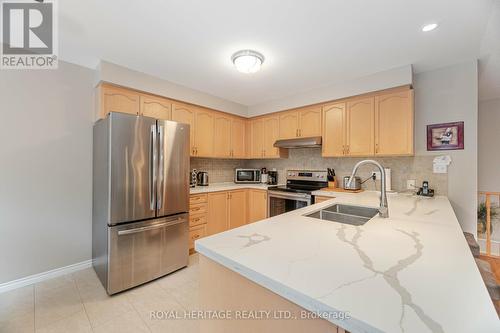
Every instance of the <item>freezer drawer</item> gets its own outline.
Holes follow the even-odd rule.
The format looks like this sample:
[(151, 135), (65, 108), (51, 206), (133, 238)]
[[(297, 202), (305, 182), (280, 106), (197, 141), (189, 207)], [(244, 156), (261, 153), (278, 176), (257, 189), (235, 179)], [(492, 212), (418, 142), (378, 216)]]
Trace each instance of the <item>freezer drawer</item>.
[(108, 283), (106, 292), (113, 294), (155, 279), (188, 265), (189, 248), (188, 213), (172, 216), (140, 222), (109, 227), (108, 231), (109, 243)]

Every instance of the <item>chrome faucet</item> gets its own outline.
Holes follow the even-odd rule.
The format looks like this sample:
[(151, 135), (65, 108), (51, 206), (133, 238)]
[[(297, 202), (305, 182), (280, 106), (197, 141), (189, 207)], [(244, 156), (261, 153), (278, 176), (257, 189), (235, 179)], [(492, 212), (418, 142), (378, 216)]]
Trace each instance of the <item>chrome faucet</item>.
[(381, 191), (379, 211), (379, 216), (383, 218), (389, 218), (388, 210), (388, 206), (386, 192), (386, 177), (385, 170), (380, 163), (374, 160), (364, 160), (357, 163), (354, 167), (352, 173), (347, 184), (349, 187), (359, 167), (365, 164), (372, 164), (378, 167), (380, 171), (381, 175)]

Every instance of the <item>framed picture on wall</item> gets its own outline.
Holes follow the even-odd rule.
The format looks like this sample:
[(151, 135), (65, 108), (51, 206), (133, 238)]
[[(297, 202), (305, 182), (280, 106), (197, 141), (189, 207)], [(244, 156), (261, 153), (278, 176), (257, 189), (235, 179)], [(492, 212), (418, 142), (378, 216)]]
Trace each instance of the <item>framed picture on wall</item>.
[(439, 124), (427, 125), (427, 151), (444, 150), (457, 150), (464, 149), (464, 122), (454, 122), (450, 123), (445, 123)]

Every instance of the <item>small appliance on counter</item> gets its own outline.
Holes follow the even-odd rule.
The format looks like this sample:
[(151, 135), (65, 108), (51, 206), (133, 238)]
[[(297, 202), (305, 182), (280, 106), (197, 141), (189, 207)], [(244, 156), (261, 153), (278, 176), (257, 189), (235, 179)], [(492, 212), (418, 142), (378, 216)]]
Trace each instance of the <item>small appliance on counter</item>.
[(356, 191), (361, 189), (361, 183), (362, 185), (361, 178), (356, 176), (353, 180), (349, 186), (348, 184), (350, 176), (345, 176), (343, 179), (343, 187), (345, 190), (349, 190)]
[(197, 185), (200, 186), (207, 186), (209, 185), (209, 181), (208, 172), (203, 171), (199, 171), (198, 173), (197, 171)]
[(236, 170), (235, 168), (235, 173), (234, 182), (237, 183), (260, 183), (261, 181), (261, 170), (259, 169), (249, 169), (237, 168)]
[(422, 187), (417, 191), (417, 195), (422, 196), (429, 197), (433, 197), (434, 195), (434, 190), (429, 188), (429, 182), (427, 181), (423, 181)]
[(196, 187), (197, 183), (197, 171), (196, 169), (192, 169), (190, 176), (190, 187), (192, 188)]
[(262, 169), (261, 167), (261, 183), (266, 184), (267, 184), (268, 180), (268, 175), (267, 170), (264, 166)]
[(278, 172), (275, 170), (270, 170), (272, 171), (268, 171), (268, 177), (267, 184), (270, 185), (277, 185), (278, 183)]

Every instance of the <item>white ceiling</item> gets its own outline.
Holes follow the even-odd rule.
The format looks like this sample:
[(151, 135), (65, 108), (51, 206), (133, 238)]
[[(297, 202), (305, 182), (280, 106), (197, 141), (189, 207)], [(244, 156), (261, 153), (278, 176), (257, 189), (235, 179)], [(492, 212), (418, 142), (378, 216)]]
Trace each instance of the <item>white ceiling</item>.
[[(92, 67), (101, 59), (155, 76), (232, 101), (250, 106), (412, 63), (416, 72), (423, 71), (479, 57), (480, 42), (486, 27), (493, 0), (422, 0), (416, 1), (404, 0), (327, 0), (305, 1), (261, 0), (246, 1), (224, 0), (200, 1), (148, 0), (134, 1), (112, 0), (59, 0), (59, 15), (60, 59)], [(233, 52), (246, 48), (256, 49), (267, 57), (262, 70), (254, 75), (242, 75), (231, 66), (230, 57)], [(420, 32), (422, 25), (430, 22), (439, 22), (439, 28), (429, 33)]]

